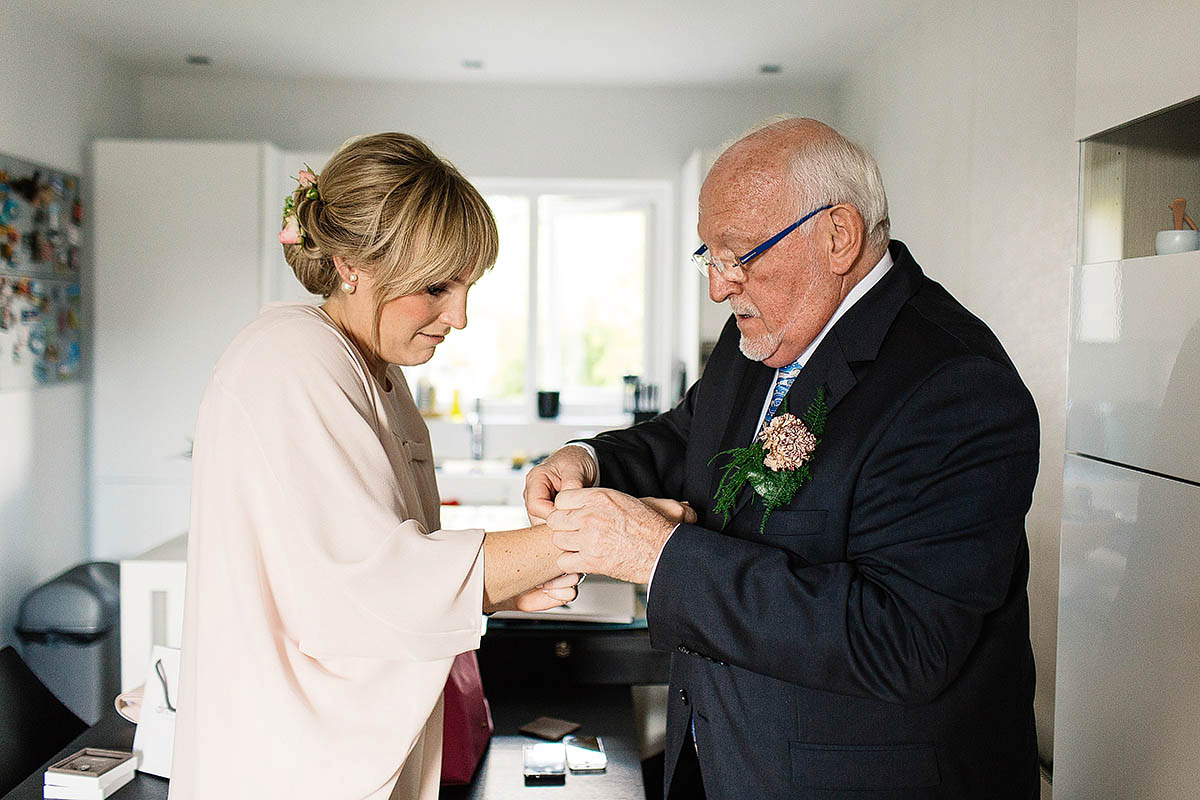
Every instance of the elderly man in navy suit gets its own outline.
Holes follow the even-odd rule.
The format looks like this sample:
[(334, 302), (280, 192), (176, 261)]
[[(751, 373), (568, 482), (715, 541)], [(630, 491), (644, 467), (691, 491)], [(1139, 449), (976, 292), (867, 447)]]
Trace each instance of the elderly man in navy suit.
[[(1024, 526), (1038, 466), (1038, 421), (1032, 398), (992, 331), (921, 270), (903, 243), (890, 240), (886, 197), (875, 160), (864, 150), (815, 120), (788, 119), (749, 134), (718, 157), (701, 189), (696, 260), (707, 273), (711, 298), (733, 311), (701, 378), (675, 408), (647, 422), (560, 449), (527, 476), (526, 507), (555, 530), (563, 572), (595, 572), (650, 585), (647, 612), (651, 644), (673, 652), (665, 775), (668, 797), (925, 799), (1036, 798), (1039, 791), (1027, 596), (1028, 550)], [(640, 502), (638, 496), (673, 497), (691, 506), (681, 524), (679, 510)]]

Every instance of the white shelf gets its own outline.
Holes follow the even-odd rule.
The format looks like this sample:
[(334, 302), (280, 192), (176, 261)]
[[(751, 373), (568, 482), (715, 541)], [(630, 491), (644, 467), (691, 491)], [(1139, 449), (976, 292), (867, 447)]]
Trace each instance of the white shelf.
[(1176, 254), (1148, 255), (1128, 258), (1113, 259), (1083, 263), (1077, 266), (1086, 268), (1119, 263), (1134, 268), (1152, 268), (1157, 265), (1186, 264), (1191, 264), (1200, 270), (1200, 249)]
[(1152, 256), (1156, 231), (1174, 227), (1173, 215), (1168, 206), (1175, 198), (1184, 197), (1189, 203), (1189, 216), (1200, 220), (1200, 101), (1194, 101), (1083, 141), (1081, 165), (1080, 260), (1083, 264)]

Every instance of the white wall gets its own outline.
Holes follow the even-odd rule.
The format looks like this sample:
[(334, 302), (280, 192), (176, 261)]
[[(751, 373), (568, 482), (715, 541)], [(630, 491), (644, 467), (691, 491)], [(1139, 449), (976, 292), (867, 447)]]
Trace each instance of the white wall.
[(351, 135), (398, 129), (418, 136), (472, 177), (659, 178), (678, 183), (679, 170), (694, 147), (719, 142), (764, 117), (783, 112), (828, 115), (834, 107), (834, 93), (819, 88), (799, 94), (765, 82), (766, 87), (737, 89), (548, 87), (456, 84), (412, 85), (346, 81), (264, 80), (194, 76), (147, 76), (141, 80), (142, 136), (264, 140), (290, 151), (331, 151)]
[(1037, 401), (1042, 427), (1040, 475), (1027, 525), (1031, 552), (1030, 600), (1032, 637), (1038, 669), (1037, 721), (1042, 756), (1051, 757), (1062, 471), (1064, 447), (1069, 268), (1075, 260), (1078, 151), (1073, 135), (1075, 68), (1075, 3), (1016, 0), (1003, 4), (938, 1), (898, 32), (844, 87), (841, 115), (846, 133), (872, 149), (879, 159), (889, 195), (893, 236), (906, 242), (923, 268), (989, 324), (1004, 344)]
[[(0, 392), (0, 420), (3, 424), (0, 457), (0, 646), (11, 643), (20, 598), (37, 583), (88, 557), (85, 446), (86, 384), (76, 383), (32, 390)], [(80, 43), (34, 27), (11, 14), (0, 14), (0, 39), (5, 43), (4, 76), (0, 86), (0, 151), (84, 177), (84, 192), (88, 192), (86, 155), (87, 142), (99, 135), (125, 135), (136, 129), (136, 82), (124, 69)]]

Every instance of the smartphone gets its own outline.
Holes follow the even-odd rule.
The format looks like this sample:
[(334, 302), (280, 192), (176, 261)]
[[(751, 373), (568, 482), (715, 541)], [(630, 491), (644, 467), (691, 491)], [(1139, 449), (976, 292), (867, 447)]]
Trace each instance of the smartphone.
[(564, 738), (563, 743), (565, 747), (567, 767), (573, 772), (596, 772), (605, 771), (607, 764), (607, 759), (601, 738), (597, 736), (579, 736), (571, 735)]
[(523, 747), (524, 771), (524, 781), (526, 786), (557, 785), (565, 785), (566, 759), (564, 744), (560, 742), (527, 743)]

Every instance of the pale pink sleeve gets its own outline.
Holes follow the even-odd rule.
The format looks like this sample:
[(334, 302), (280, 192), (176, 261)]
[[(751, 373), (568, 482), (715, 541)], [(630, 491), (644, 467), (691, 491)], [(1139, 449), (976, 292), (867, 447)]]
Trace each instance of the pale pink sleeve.
[(356, 657), (428, 660), (446, 658), (478, 646), (483, 588), (482, 531), (427, 532), (409, 511), (421, 507), (410, 471), (385, 449), (367, 385), (355, 362), (322, 338), (295, 337), (274, 343), (268, 358), (250, 357), (216, 375), (206, 401), (221, 430), (212, 443), (197, 441), (196, 447), (220, 448), (206, 454), (210, 464), (206, 494), (234, 526), (256, 536), (263, 591), (269, 592), (283, 633), (297, 641), (300, 651), (315, 658)]

